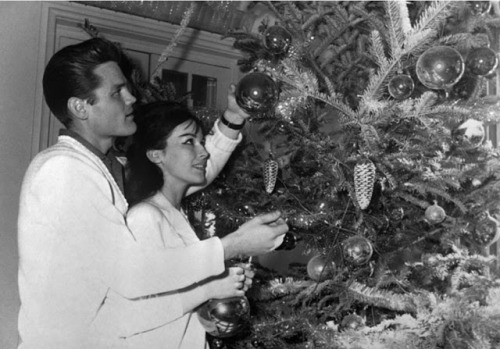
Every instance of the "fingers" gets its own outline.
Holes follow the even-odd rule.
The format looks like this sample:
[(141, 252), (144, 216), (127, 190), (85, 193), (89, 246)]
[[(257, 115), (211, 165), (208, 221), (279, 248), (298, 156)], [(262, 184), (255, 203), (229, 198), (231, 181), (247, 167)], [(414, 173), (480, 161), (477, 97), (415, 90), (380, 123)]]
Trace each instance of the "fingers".
[[(273, 211), (271, 212), (259, 215), (254, 218), (255, 221), (261, 224), (265, 224), (278, 223), (281, 217), (281, 212), (279, 211)], [(284, 224), (284, 220), (282, 220), (283, 222)]]

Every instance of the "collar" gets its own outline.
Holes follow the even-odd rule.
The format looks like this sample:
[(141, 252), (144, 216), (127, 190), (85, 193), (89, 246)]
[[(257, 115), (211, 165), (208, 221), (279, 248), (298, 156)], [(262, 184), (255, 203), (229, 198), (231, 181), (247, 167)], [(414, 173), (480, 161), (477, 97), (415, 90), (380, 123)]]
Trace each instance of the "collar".
[(68, 136), (76, 140), (84, 146), (100, 159), (104, 161), (106, 158), (106, 154), (104, 154), (97, 148), (76, 132), (72, 130), (68, 129), (62, 129), (59, 131), (59, 135), (63, 135)]

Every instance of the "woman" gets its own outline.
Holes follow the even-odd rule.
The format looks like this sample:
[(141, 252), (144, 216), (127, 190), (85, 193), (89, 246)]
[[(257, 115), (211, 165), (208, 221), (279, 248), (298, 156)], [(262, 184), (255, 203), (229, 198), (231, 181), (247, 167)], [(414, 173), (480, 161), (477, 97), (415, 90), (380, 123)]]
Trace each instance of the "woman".
[[(179, 103), (169, 102), (157, 102), (141, 107), (136, 115), (137, 130), (128, 154), (127, 197), (132, 206), (127, 216), (127, 222), (138, 243), (149, 248), (173, 248), (182, 247), (199, 241), (181, 207), (181, 202), (190, 190), (199, 189), (207, 184), (206, 170), (210, 155), (205, 146), (205, 138), (201, 124), (188, 109)], [(182, 298), (183, 315), (155, 328), (148, 329), (126, 338), (127, 345), (133, 348), (171, 348), (202, 349), (208, 347), (205, 338), (205, 331), (193, 310), (209, 299), (242, 296), (251, 284), (252, 273), (241, 268), (230, 268), (224, 275), (199, 282), (186, 288), (177, 290), (176, 295)], [(231, 147), (223, 146), (219, 149), (212, 147), (211, 152), (227, 152), (225, 157), (221, 155), (213, 156), (211, 177), (218, 173), (232, 151)], [(179, 279), (184, 274), (187, 266), (179, 265), (170, 266), (179, 271)], [(153, 297), (170, 297), (173, 293), (164, 293)]]

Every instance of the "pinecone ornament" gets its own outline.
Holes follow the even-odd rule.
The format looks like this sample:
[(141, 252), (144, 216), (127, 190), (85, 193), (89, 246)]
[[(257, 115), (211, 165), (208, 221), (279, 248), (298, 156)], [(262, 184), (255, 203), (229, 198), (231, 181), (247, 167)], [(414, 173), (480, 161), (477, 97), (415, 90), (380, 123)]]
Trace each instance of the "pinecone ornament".
[(375, 179), (375, 174), (376, 170), (375, 166), (371, 160), (365, 158), (361, 160), (355, 165), (354, 172), (354, 181), (356, 198), (359, 204), (360, 208), (364, 210), (369, 206), (372, 196), (374, 187)]
[(272, 193), (275, 187), (276, 182), (278, 173), (278, 162), (271, 158), (268, 158), (264, 163), (263, 173), (264, 175), (265, 189), (268, 194)]

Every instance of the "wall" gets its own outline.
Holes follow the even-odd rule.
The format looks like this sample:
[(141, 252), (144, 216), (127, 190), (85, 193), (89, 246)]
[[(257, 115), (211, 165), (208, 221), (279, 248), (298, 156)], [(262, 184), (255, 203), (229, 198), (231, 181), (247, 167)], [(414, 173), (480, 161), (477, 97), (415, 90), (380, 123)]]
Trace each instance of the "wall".
[(17, 288), (17, 263), (16, 220), (18, 209), (18, 199), (20, 186), (24, 172), (31, 158), (31, 144), (34, 118), (35, 92), (37, 81), (37, 64), (39, 42), (41, 6), (40, 2), (20, 2), (0, 1), (0, 74), (1, 78), (0, 91), (0, 238), (0, 348), (7, 349), (15, 348), (17, 344), (17, 313), (19, 304)]

